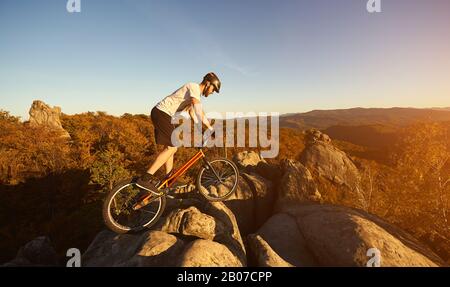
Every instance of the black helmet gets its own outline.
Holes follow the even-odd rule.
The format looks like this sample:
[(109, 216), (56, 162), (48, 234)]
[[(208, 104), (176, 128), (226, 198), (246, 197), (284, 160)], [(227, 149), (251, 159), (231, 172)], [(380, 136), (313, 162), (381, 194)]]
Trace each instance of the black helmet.
[(207, 84), (206, 85), (206, 89), (209, 88), (210, 85), (213, 85), (214, 89), (215, 92), (219, 93), (220, 91), (221, 83), (219, 79), (215, 73), (211, 72), (207, 74), (206, 74), (203, 79), (203, 83)]

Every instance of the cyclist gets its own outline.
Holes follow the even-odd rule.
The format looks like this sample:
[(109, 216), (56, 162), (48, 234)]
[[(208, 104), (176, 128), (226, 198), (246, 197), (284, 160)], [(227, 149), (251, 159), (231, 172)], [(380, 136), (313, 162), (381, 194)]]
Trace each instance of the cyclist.
[(178, 148), (172, 144), (171, 135), (176, 127), (171, 123), (171, 119), (177, 112), (188, 111), (193, 120), (196, 122), (200, 119), (203, 124), (210, 130), (214, 130), (206, 117), (201, 105), (200, 99), (201, 95), (207, 97), (215, 92), (220, 93), (221, 82), (215, 73), (211, 72), (205, 75), (201, 83), (187, 83), (159, 102), (151, 111), (151, 118), (154, 126), (156, 143), (164, 146), (164, 148), (158, 155), (147, 171), (137, 180), (136, 184), (140, 187), (148, 190), (157, 191), (156, 185), (160, 182), (159, 178), (155, 176), (156, 171), (163, 165), (165, 165), (166, 176), (172, 172), (174, 156)]

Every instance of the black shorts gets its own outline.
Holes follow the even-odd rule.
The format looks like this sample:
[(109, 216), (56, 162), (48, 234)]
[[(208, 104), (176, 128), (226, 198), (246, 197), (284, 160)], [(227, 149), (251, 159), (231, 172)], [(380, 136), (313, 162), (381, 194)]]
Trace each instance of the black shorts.
[(171, 141), (171, 136), (176, 126), (171, 123), (171, 116), (162, 111), (155, 107), (151, 111), (151, 119), (153, 123), (154, 127), (155, 138), (156, 144), (159, 144), (167, 146), (174, 146)]

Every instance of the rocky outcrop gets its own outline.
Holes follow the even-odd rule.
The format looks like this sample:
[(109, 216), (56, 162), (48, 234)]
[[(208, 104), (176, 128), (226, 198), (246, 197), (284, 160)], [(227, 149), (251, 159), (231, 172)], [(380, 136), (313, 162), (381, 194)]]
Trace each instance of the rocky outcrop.
[(19, 250), (16, 257), (11, 261), (1, 266), (9, 267), (32, 266), (56, 266), (58, 263), (58, 259), (57, 254), (52, 245), (49, 238), (45, 236), (41, 236), (36, 238), (28, 243)]
[(277, 165), (266, 162), (259, 154), (254, 151), (244, 151), (238, 153), (233, 156), (233, 160), (240, 170), (247, 173), (255, 173), (271, 181), (276, 184), (277, 184), (281, 176), (281, 171)]
[(82, 256), (82, 266), (228, 266), (247, 266), (246, 252), (234, 214), (221, 202), (208, 202), (204, 200), (197, 199), (192, 195), (190, 199), (176, 201), (168, 211), (152, 229), (139, 234), (128, 234), (118, 235), (109, 231), (104, 231), (100, 233)]
[(305, 133), (306, 144), (305, 148), (300, 156), (300, 162), (309, 169), (317, 172), (319, 176), (326, 178), (334, 183), (347, 186), (348, 188), (353, 189), (357, 187), (359, 183), (360, 175), (358, 170), (350, 158), (342, 151), (332, 145), (329, 137), (317, 130), (310, 130)]
[(319, 191), (316, 183), (310, 171), (300, 163), (293, 160), (283, 160), (281, 165), (284, 172), (278, 188), (278, 196), (275, 210), (282, 211), (290, 205), (295, 205), (299, 203), (321, 203), (322, 197)]
[[(422, 245), (410, 235), (374, 216), (362, 211), (339, 206), (314, 204), (292, 206), (284, 212), (274, 215), (256, 234), (251, 237), (260, 236), (278, 256), (274, 258), (274, 262), (279, 262), (278, 257), (295, 266), (366, 266), (369, 259), (367, 253), (370, 248), (376, 248), (380, 251), (381, 266), (438, 266), (443, 264), (442, 260), (430, 250)], [(250, 245), (250, 254), (259, 253), (260, 249)], [(257, 263), (264, 267), (269, 260), (261, 261)]]
[(237, 153), (233, 156), (233, 160), (238, 167), (239, 168), (243, 169), (247, 167), (255, 167), (259, 164), (262, 163), (266, 163), (266, 161), (257, 153), (253, 151), (245, 151)]
[(263, 177), (253, 173), (249, 174), (244, 173), (242, 176), (246, 181), (250, 187), (253, 192), (253, 210), (254, 224), (251, 232), (253, 232), (265, 223), (269, 219), (273, 212), (274, 204), (276, 197), (276, 192), (274, 184), (270, 181)]
[(30, 115), (29, 122), (30, 126), (44, 126), (55, 130), (60, 132), (62, 137), (71, 138), (67, 131), (63, 128), (60, 120), (61, 112), (61, 108), (55, 106), (53, 108), (41, 101), (35, 100), (32, 105), (29, 111), (29, 117)]
[(259, 235), (254, 235), (252, 234), (248, 236), (249, 245), (254, 252), (255, 261), (257, 266), (264, 267), (293, 267), (295, 266), (287, 262), (277, 254), (263, 238)]
[[(277, 262), (275, 266), (282, 264), (301, 267), (312, 266), (318, 266), (307, 246), (306, 241), (299, 229), (295, 218), (285, 213), (278, 213), (273, 216), (254, 234), (248, 235), (249, 247), (248, 252), (251, 258), (258, 259), (253, 263), (257, 266), (274, 266), (269, 262)], [(262, 259), (260, 253), (266, 254)], [(259, 243), (264, 241), (266, 244)]]
[(208, 240), (199, 239), (194, 241), (190, 242), (184, 251), (181, 255), (180, 260), (178, 266), (187, 267), (202, 267), (206, 266), (211, 267), (240, 267), (245, 266), (242, 261), (241, 261), (225, 246), (214, 241)]
[(224, 202), (208, 202), (190, 189), (179, 194), (182, 198), (175, 200), (168, 200), (165, 213), (158, 223), (149, 230), (139, 234), (131, 234), (117, 235), (109, 231), (101, 232), (83, 255), (82, 260), (83, 266), (231, 266), (247, 266), (246, 248), (240, 234), (245, 235), (256, 231), (272, 214), (275, 197), (274, 189), (271, 182), (265, 178), (254, 173), (250, 174), (242, 172), (236, 192)]

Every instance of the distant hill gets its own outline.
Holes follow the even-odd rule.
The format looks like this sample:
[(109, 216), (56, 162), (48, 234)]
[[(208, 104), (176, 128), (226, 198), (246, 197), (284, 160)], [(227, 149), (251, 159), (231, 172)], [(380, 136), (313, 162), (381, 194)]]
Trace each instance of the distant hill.
[(443, 121), (450, 121), (450, 108), (431, 108), (427, 109), (405, 108), (353, 108), (349, 109), (325, 110), (315, 110), (304, 113), (288, 114), (280, 116), (280, 126), (298, 129), (307, 129), (311, 128), (326, 129), (333, 126), (361, 126), (380, 125), (390, 127), (394, 127), (405, 126), (416, 122), (423, 121), (429, 122), (434, 121), (440, 122)]
[(382, 148), (394, 145), (399, 137), (399, 129), (385, 126), (381, 125), (363, 125), (361, 126), (333, 126), (326, 129), (323, 131), (327, 134), (333, 139), (341, 140), (353, 143), (358, 145), (363, 146), (374, 148)]
[(436, 110), (439, 110), (450, 111), (450, 107), (434, 107), (430, 109)]

